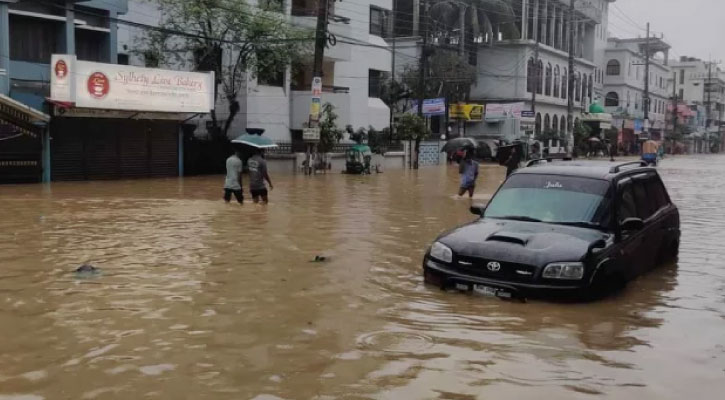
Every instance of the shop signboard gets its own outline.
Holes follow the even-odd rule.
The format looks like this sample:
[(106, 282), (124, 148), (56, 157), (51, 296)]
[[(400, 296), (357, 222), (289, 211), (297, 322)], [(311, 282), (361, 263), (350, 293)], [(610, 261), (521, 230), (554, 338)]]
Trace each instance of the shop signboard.
[(486, 121), (500, 121), (509, 118), (520, 118), (525, 105), (523, 102), (518, 102), (516, 103), (490, 103), (486, 105), (486, 109), (485, 118)]
[(94, 109), (184, 113), (207, 113), (214, 109), (214, 72), (203, 73), (146, 68), (75, 60), (74, 56), (54, 55), (51, 66), (51, 100), (72, 103), (77, 107)]
[(482, 121), (483, 117), (484, 109), (484, 105), (474, 104), (450, 104), (449, 107), (449, 118), (454, 119), (469, 121), (473, 122)]

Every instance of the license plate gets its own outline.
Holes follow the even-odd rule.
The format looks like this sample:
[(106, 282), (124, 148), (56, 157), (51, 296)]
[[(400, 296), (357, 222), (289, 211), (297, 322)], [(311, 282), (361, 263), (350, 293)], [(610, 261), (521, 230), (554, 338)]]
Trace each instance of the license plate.
[(456, 283), (455, 288), (460, 291), (468, 291), (470, 290), (470, 286), (467, 284), (460, 283)]
[(509, 299), (513, 297), (511, 292), (505, 290), (484, 285), (474, 285), (473, 290), (474, 292), (485, 296), (505, 298)]

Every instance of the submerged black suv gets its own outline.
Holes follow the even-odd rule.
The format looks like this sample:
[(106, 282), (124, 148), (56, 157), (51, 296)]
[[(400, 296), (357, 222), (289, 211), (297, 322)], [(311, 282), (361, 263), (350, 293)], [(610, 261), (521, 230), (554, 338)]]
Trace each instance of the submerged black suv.
[(499, 189), (487, 206), (474, 206), (470, 210), (482, 218), (444, 234), (435, 241), (426, 254), (423, 265), (425, 281), (429, 284), (501, 297), (547, 297), (554, 295), (581, 298), (598, 297), (662, 263), (677, 256), (680, 237), (680, 220), (678, 210), (671, 200), (656, 170), (641, 162), (617, 163), (561, 161), (536, 163), (511, 175)]

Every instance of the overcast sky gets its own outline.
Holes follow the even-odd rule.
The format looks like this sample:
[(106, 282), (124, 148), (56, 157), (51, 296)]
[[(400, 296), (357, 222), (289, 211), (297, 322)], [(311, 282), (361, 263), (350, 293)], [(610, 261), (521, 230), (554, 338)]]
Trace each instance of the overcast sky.
[(706, 60), (711, 54), (713, 59), (725, 62), (725, 0), (618, 0), (610, 5), (609, 18), (609, 30), (612, 35), (619, 38), (645, 36), (645, 27), (647, 22), (651, 22), (651, 28), (657, 35), (664, 34), (665, 41), (671, 45), (670, 58), (678, 58), (682, 56), (696, 57)]

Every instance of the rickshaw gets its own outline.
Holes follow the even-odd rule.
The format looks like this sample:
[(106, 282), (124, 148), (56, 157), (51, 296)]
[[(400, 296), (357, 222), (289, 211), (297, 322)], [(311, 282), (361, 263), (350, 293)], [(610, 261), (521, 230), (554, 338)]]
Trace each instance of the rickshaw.
[(372, 153), (370, 147), (366, 145), (359, 144), (351, 147), (346, 151), (346, 168), (345, 173), (350, 174), (371, 174), (371, 165)]
[(659, 145), (656, 141), (648, 140), (643, 143), (642, 152), (642, 160), (646, 162), (650, 165), (656, 166), (657, 164), (659, 149)]

